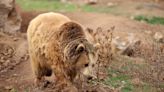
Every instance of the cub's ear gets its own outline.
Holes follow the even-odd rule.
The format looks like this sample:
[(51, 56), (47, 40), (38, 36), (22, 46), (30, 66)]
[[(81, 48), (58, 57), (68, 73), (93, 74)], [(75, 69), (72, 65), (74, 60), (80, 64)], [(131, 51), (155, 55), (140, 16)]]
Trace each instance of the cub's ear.
[(78, 45), (76, 49), (76, 52), (80, 53), (84, 51), (85, 49), (84, 43), (83, 45), (82, 43)]
[(97, 44), (94, 44), (94, 49), (95, 47), (96, 51), (100, 48), (100, 44), (99, 43), (95, 43)]

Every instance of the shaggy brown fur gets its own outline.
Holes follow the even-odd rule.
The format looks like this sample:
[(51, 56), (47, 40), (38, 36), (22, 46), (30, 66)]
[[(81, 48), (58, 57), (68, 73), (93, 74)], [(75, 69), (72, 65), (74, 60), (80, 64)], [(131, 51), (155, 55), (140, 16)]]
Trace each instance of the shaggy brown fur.
[(57, 82), (61, 84), (62, 86), (63, 87), (67, 85), (72, 85), (73, 80), (76, 76), (78, 74), (82, 73), (86, 75), (86, 71), (91, 74), (89, 71), (92, 69), (89, 67), (91, 64), (95, 64), (97, 60), (97, 55), (95, 47), (90, 43), (88, 41), (83, 31), (83, 28), (78, 23), (74, 22), (73, 23), (70, 19), (63, 15), (55, 13), (46, 13), (38, 16), (34, 19), (31, 22), (28, 28), (27, 35), (28, 35), (29, 51), (30, 56), (31, 60), (32, 68), (36, 77), (39, 81), (45, 76), (50, 76), (52, 72), (54, 73), (57, 79)]

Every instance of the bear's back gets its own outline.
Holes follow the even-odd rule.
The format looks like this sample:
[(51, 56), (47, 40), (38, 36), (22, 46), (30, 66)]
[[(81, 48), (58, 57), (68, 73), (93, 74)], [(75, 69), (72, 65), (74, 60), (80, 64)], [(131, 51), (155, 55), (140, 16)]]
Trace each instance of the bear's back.
[(50, 12), (51, 13), (47, 13), (41, 14), (39, 15), (30, 22), (29, 26), (27, 31), (28, 33), (29, 38), (32, 38), (36, 36), (41, 39), (42, 38), (44, 39), (50, 37), (51, 35), (52, 34), (57, 31), (60, 26), (65, 23), (71, 21), (69, 18), (61, 14)]
[(40, 48), (37, 46), (40, 46), (44, 44), (51, 43), (51, 39), (57, 36), (56, 33), (57, 35), (56, 31), (57, 32), (60, 26), (67, 22), (72, 21), (69, 18), (61, 14), (50, 12), (51, 13), (47, 13), (41, 14), (39, 15), (30, 22), (27, 32), (28, 37), (29, 47), (32, 47), (33, 49), (36, 48)]

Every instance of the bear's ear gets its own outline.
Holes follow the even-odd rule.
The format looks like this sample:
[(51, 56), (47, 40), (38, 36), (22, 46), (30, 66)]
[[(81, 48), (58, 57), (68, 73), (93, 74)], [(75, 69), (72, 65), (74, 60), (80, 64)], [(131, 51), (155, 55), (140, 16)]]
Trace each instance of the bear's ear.
[(80, 45), (79, 43), (76, 49), (76, 52), (80, 53), (84, 51), (85, 49), (85, 48), (84, 44), (81, 43)]
[(90, 28), (86, 28), (86, 32), (87, 31), (91, 34), (93, 34), (93, 29)]

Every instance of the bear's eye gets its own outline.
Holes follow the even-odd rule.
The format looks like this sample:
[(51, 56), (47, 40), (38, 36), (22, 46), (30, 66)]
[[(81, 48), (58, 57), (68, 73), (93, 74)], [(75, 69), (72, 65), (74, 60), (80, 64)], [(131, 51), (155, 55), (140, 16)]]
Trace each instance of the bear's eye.
[(87, 67), (89, 66), (89, 65), (88, 63), (83, 66)]
[(84, 48), (80, 48), (79, 51), (79, 52), (83, 52), (84, 50)]
[(94, 67), (96, 65), (94, 64), (91, 66)]

